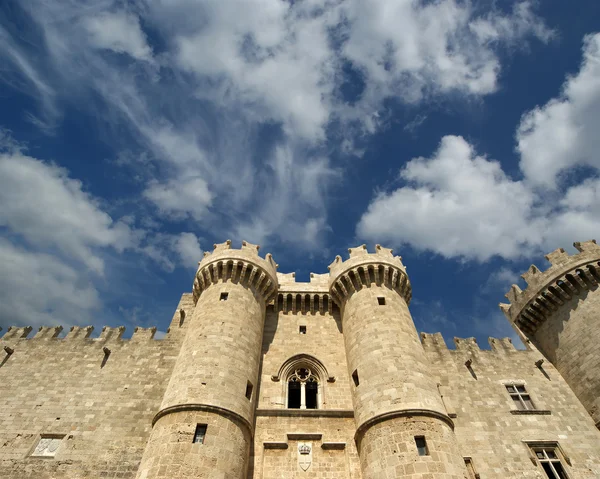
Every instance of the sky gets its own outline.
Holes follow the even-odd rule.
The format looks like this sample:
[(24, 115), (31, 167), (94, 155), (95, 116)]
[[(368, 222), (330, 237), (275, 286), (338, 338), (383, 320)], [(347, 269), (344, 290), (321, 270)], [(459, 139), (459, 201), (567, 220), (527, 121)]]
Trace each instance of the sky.
[(126, 325), (129, 336), (135, 326), (167, 328), (182, 293), (190, 291), (198, 260), (217, 243), (230, 239), (237, 248), (243, 240), (261, 245), (261, 255), (271, 251), (282, 272), (296, 272), (297, 281), (308, 281), (310, 272), (324, 273), (336, 255), (347, 257), (348, 247), (384, 245), (402, 257), (413, 286), (412, 312), (418, 331), (442, 333), (450, 346), (454, 337), (475, 337), (484, 348), (488, 337), (515, 336), (498, 307), (513, 282), (525, 287), (520, 275), (534, 262), (541, 270), (549, 266), (543, 255), (559, 247), (575, 253), (572, 243), (600, 237), (600, 1), (548, 2), (529, 0), (130, 0), (3, 0), (0, 9), (0, 326), (52, 326), (95, 325), (95, 337), (104, 326)]

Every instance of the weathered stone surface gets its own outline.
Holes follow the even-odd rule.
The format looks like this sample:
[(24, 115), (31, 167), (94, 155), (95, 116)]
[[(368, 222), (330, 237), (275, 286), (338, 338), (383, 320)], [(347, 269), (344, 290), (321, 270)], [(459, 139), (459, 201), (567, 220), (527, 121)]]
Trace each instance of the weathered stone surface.
[[(201, 260), (192, 291), (181, 296), (165, 339), (154, 340), (154, 328), (137, 328), (130, 340), (122, 340), (123, 328), (103, 328), (97, 338), (90, 338), (92, 327), (74, 327), (61, 339), (59, 327), (42, 328), (33, 336), (30, 328), (9, 328), (0, 339), (0, 479), (73, 479), (78, 478), (345, 479), (472, 479), (463, 459), (467, 457), (481, 478), (546, 477), (531, 451), (531, 443), (555, 446), (570, 478), (600, 478), (600, 434), (592, 419), (598, 405), (600, 377), (600, 305), (595, 266), (599, 250), (595, 242), (577, 243), (580, 254), (570, 256), (560, 249), (547, 256), (553, 265), (545, 272), (532, 267), (525, 275), (529, 285), (525, 291), (513, 287), (505, 311), (512, 323), (529, 324), (527, 350), (516, 350), (509, 339), (489, 338), (491, 350), (481, 350), (474, 338), (455, 338), (455, 349), (449, 349), (440, 333), (417, 335), (408, 306), (412, 293), (405, 267), (389, 248), (376, 247), (372, 254), (365, 246), (350, 249), (350, 259), (336, 258), (327, 275), (312, 273), (310, 283), (297, 282), (293, 274), (279, 274), (272, 256), (260, 257), (258, 246), (245, 242), (239, 250), (226, 241)], [(305, 407), (307, 391), (314, 386), (317, 409), (288, 408), (288, 379), (301, 382)], [(505, 385), (524, 386), (536, 409), (520, 411), (508, 393)], [(193, 441), (198, 424), (207, 426), (203, 443)], [(426, 439), (427, 455), (419, 455), (414, 437)], [(547, 289), (559, 281), (569, 281), (560, 292)]]

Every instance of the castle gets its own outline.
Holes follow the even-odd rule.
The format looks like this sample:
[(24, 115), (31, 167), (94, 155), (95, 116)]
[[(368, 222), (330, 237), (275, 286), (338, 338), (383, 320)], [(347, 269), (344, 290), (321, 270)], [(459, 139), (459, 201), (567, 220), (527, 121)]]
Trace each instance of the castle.
[(546, 256), (552, 265), (544, 272), (533, 266), (523, 276), (529, 287), (523, 291), (514, 285), (507, 296), (511, 304), (500, 305), (526, 346), (517, 351), (509, 339), (489, 339), (491, 349), (481, 349), (473, 338), (455, 339), (455, 349), (448, 349), (440, 333), (418, 335), (410, 315), (411, 285), (401, 258), (379, 245), (370, 253), (365, 246), (350, 249), (348, 260), (337, 256), (326, 274), (311, 274), (310, 282), (296, 282), (293, 274), (280, 274), (271, 255), (259, 256), (257, 246), (245, 242), (236, 250), (229, 241), (216, 245), (200, 262), (191, 293), (182, 294), (165, 339), (154, 340), (155, 328), (137, 328), (129, 340), (122, 339), (123, 328), (104, 328), (98, 338), (90, 338), (93, 327), (74, 327), (61, 339), (61, 327), (43, 327), (29, 340), (30, 327), (10, 327), (0, 339), (0, 479), (134, 478), (139, 479), (217, 478), (221, 479), (326, 478), (337, 479), (600, 478), (600, 247), (593, 241), (574, 244), (580, 253), (571, 256), (560, 249)]

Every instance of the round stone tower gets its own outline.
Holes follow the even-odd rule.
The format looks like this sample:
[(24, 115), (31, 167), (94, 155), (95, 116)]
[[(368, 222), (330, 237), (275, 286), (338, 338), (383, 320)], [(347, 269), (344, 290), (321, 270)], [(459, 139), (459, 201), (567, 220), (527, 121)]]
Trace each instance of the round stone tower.
[(276, 265), (269, 253), (264, 260), (258, 254), (258, 246), (244, 242), (241, 250), (230, 249), (231, 242), (215, 245), (213, 253), (206, 253), (199, 265), (194, 284), (193, 293), (196, 305), (160, 409), (153, 421), (153, 429), (138, 471), (137, 479), (188, 477), (239, 479), (245, 478), (248, 466), (255, 406), (255, 390), (259, 376), (259, 368), (266, 304), (277, 292)]
[(357, 427), (356, 440), (364, 479), (384, 479), (402, 477), (429, 477), (433, 473), (436, 478), (464, 478), (466, 471), (453, 430), (453, 424), (446, 412), (436, 385), (428, 373), (427, 360), (408, 308), (411, 295), (411, 286), (400, 257), (393, 257), (392, 250), (376, 245), (376, 253), (370, 255), (364, 246), (349, 249), (350, 259), (344, 262), (338, 255), (330, 267), (329, 289), (332, 297), (341, 309), (343, 331)]
[(511, 323), (522, 336), (531, 342), (556, 367), (591, 415), (596, 424), (600, 429), (600, 290), (598, 286), (600, 279), (600, 248), (594, 239), (583, 243), (573, 243), (579, 254), (569, 255), (561, 248), (545, 256), (552, 266), (545, 271), (540, 271), (534, 264), (522, 276), (528, 286), (523, 292), (517, 285), (513, 285), (507, 294), (510, 304), (499, 305)]

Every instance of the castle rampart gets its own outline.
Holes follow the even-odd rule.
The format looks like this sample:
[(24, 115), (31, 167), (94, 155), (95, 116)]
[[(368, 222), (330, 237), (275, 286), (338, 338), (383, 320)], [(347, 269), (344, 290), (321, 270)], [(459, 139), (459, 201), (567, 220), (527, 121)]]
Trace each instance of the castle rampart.
[[(409, 478), (413, 479), (545, 477), (535, 451), (542, 447), (555, 452), (569, 479), (600, 478), (600, 434), (588, 412), (583, 385), (594, 387), (593, 377), (577, 378), (578, 360), (590, 371), (597, 371), (598, 314), (595, 242), (580, 243), (581, 253), (570, 256), (560, 250), (550, 254), (551, 273), (530, 269), (527, 287), (506, 310), (518, 324), (522, 315), (546, 290), (563, 300), (533, 330), (519, 329), (527, 349), (516, 349), (509, 338), (489, 338), (489, 349), (482, 348), (474, 338), (454, 338), (449, 347), (440, 333), (417, 335), (408, 307), (412, 291), (402, 260), (380, 246), (371, 254), (363, 247), (350, 249), (350, 259), (336, 258), (329, 274), (312, 274), (308, 282), (297, 282), (294, 273), (278, 274), (272, 257), (258, 257), (258, 247), (244, 242), (239, 250), (226, 241), (201, 260), (192, 291), (181, 296), (164, 339), (155, 339), (156, 328), (135, 328), (130, 339), (124, 339), (124, 327), (75, 326), (66, 331), (59, 326), (5, 328), (0, 339), (0, 471), (1, 479), (162, 478), (193, 477), (251, 479)], [(549, 287), (572, 291), (570, 299)]]
[(600, 427), (600, 294), (598, 286), (600, 279), (600, 246), (593, 240), (574, 244), (579, 253), (571, 256), (561, 248), (545, 256), (552, 265), (544, 272), (533, 265), (522, 276), (527, 283), (527, 289), (523, 291), (514, 284), (507, 294), (510, 304), (500, 304), (501, 308), (519, 333), (531, 341), (562, 374), (591, 415), (596, 424)]

